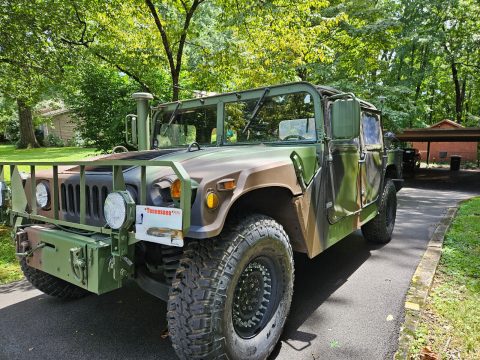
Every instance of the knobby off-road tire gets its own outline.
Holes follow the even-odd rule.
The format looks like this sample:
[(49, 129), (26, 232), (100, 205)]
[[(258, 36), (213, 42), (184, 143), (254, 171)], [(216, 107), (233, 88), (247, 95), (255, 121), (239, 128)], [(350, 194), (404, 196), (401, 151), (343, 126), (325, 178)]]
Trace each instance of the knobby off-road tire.
[(253, 215), (232, 225), (226, 225), (224, 232), (218, 238), (191, 241), (186, 245), (185, 250), (170, 291), (167, 316), (170, 335), (176, 353), (182, 359), (246, 359), (250, 360), (265, 359), (272, 351), (280, 336), (289, 311), (293, 292), (294, 269), (291, 245), (282, 226), (270, 218), (260, 215)]
[(89, 292), (77, 286), (55, 277), (49, 274), (29, 266), (26, 262), (26, 258), (22, 258), (20, 262), (21, 268), (26, 278), (34, 287), (48, 295), (63, 299), (75, 299), (83, 297), (90, 294)]
[(383, 191), (378, 213), (374, 218), (364, 225), (362, 227), (362, 233), (367, 241), (377, 243), (388, 243), (391, 239), (395, 223), (397, 203), (396, 192), (395, 186), (392, 180), (386, 179), (385, 186)]

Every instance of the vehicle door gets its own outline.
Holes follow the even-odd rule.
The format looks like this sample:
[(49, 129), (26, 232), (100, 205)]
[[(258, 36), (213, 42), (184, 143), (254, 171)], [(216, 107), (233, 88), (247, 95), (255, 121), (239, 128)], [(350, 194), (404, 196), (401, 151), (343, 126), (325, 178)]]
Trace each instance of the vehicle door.
[[(329, 222), (332, 224), (346, 217), (357, 213), (361, 209), (358, 184), (359, 178), (359, 165), (361, 150), (360, 146), (359, 132), (360, 120), (354, 122), (355, 113), (347, 111), (336, 118), (338, 125), (343, 128), (352, 127), (357, 127), (356, 136), (335, 136), (333, 129), (333, 117), (331, 114), (332, 120), (331, 140), (329, 143), (329, 152), (331, 156), (331, 160), (328, 171), (329, 175), (329, 193), (331, 193), (330, 200), (327, 204)], [(335, 104), (341, 101), (345, 103), (353, 101), (348, 99), (335, 100)], [(360, 110), (359, 108), (356, 116), (360, 117)]]
[(376, 201), (380, 193), (383, 173), (383, 149), (381, 124), (379, 115), (373, 112), (363, 111), (361, 118), (361, 134), (360, 139), (361, 153), (359, 162), (360, 164), (360, 178), (361, 200), (362, 208)]

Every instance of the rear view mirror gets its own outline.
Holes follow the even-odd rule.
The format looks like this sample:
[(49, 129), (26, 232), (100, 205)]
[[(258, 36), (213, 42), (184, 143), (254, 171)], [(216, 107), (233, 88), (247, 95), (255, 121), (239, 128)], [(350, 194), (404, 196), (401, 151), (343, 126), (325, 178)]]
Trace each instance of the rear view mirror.
[(335, 139), (352, 139), (358, 137), (360, 134), (360, 120), (361, 110), (359, 101), (355, 98), (346, 98), (337, 100), (331, 104), (331, 116), (332, 138)]

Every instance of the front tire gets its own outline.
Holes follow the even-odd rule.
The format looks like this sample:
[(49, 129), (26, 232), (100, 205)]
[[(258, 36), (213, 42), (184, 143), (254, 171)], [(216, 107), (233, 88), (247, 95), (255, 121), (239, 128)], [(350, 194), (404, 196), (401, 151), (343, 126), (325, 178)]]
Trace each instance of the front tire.
[(24, 256), (20, 261), (21, 268), (27, 280), (36, 288), (46, 294), (55, 297), (63, 299), (76, 299), (84, 297), (91, 293), (84, 289), (44, 272), (29, 266)]
[(262, 215), (253, 215), (233, 226), (226, 226), (226, 231), (217, 238), (211, 239), (190, 241), (186, 247), (170, 291), (167, 316), (170, 334), (174, 349), (181, 359), (214, 359), (218, 358), (259, 360), (267, 358), (278, 341), (285, 323), (290, 307), (293, 292), (293, 280), (294, 274), (292, 250), (287, 235), (281, 226), (272, 219)]
[(369, 222), (362, 226), (362, 232), (366, 240), (370, 242), (383, 244), (388, 243), (391, 239), (395, 223), (397, 203), (396, 193), (396, 189), (393, 181), (389, 179), (384, 179), (386, 181), (377, 215), (371, 220)]

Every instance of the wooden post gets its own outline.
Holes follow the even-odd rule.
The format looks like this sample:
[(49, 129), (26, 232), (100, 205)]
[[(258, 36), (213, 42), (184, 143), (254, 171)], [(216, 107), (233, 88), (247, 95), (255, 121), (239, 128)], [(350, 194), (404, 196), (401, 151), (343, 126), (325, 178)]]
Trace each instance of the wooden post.
[(430, 140), (427, 144), (427, 168), (429, 165), (430, 149)]

